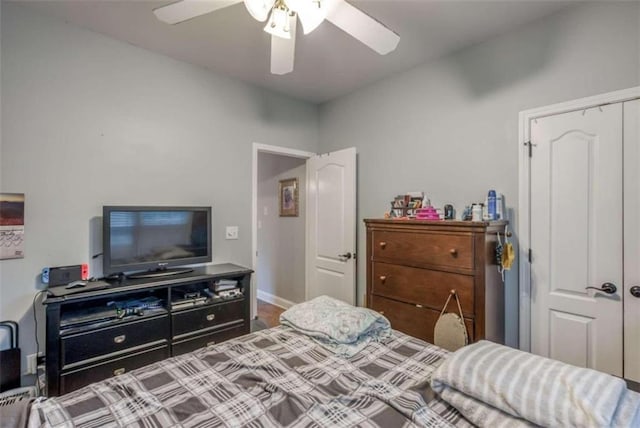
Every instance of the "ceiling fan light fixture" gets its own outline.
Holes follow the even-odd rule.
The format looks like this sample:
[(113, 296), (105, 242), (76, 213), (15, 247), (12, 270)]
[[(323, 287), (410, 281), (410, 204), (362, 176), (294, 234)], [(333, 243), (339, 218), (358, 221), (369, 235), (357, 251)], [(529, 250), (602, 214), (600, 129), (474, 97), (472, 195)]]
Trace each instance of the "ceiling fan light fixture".
[(263, 30), (271, 35), (271, 73), (280, 75), (292, 72), (294, 68), (297, 21), (299, 16), (304, 34), (308, 34), (326, 20), (378, 53), (384, 55), (395, 50), (400, 40), (400, 36), (373, 17), (344, 0), (179, 0), (172, 3), (152, 10), (159, 20), (173, 25), (242, 2), (252, 17), (261, 22), (268, 21)]
[(308, 34), (314, 30), (326, 19), (327, 13), (326, 0), (283, 0), (290, 9), (297, 13), (302, 25), (304, 34)]
[(265, 22), (268, 17), (270, 12), (274, 6), (276, 0), (243, 0), (246, 8), (253, 18), (261, 22)]
[(277, 4), (273, 9), (270, 17), (264, 29), (264, 31), (275, 36), (287, 39), (291, 39), (290, 23), (291, 17), (288, 8), (282, 4)]

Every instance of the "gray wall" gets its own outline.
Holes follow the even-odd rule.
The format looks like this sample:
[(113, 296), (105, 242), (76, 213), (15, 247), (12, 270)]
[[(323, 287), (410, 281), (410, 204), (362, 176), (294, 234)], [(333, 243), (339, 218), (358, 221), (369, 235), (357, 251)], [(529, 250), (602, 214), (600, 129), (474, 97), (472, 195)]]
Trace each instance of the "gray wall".
[[(518, 208), (518, 112), (526, 109), (638, 85), (640, 81), (639, 54), (640, 3), (606, 3), (578, 6), (455, 54), (396, 75), (322, 106), (320, 112), (320, 151), (325, 152), (355, 145), (358, 152), (358, 242), (361, 254), (366, 246), (362, 218), (382, 216), (393, 196), (406, 191), (423, 190), (438, 207), (451, 202), (459, 212), (469, 202), (484, 200), (487, 190), (493, 188), (505, 194), (507, 206)], [(518, 315), (517, 268), (508, 274), (506, 286), (506, 335), (508, 344), (517, 345)], [(359, 302), (363, 302), (365, 287), (365, 263), (360, 262), (358, 270)], [(515, 228), (518, 218), (512, 218)]]
[[(279, 298), (295, 303), (304, 302), (305, 292), (305, 244), (306, 160), (267, 153), (259, 153), (258, 162), (258, 216), (259, 226), (257, 234), (258, 252), (256, 277), (258, 290), (268, 293)], [(298, 177), (299, 191), (299, 217), (279, 217), (279, 180)]]
[[(0, 191), (26, 193), (25, 259), (0, 261), (1, 319), (21, 320), (24, 355), (34, 352), (33, 327), (30, 306), (36, 290), (41, 289), (39, 274), (42, 267), (76, 264), (91, 261), (90, 256), (100, 248), (99, 218), (103, 204), (213, 205), (214, 262), (230, 261), (251, 266), (251, 173), (252, 143), (257, 142), (315, 151), (318, 132), (317, 107), (266, 91), (148, 51), (35, 14), (19, 5), (4, 2), (2, 6), (2, 155)], [(240, 226), (239, 240), (224, 241), (224, 228), (227, 224)], [(96, 265), (91, 274), (99, 276), (101, 267)]]
[[(425, 190), (435, 204), (453, 203), (460, 210), (466, 203), (483, 199), (488, 187), (505, 193), (509, 207), (517, 205), (517, 112), (526, 109), (640, 84), (640, 5), (636, 3), (583, 4), (476, 46), (387, 79), (317, 108), (200, 69), (30, 12), (19, 5), (3, 2), (1, 15), (2, 113), (0, 191), (26, 193), (26, 259), (0, 261), (0, 319), (17, 319), (23, 322), (23, 353), (33, 353), (33, 326), (29, 309), (38, 284), (41, 267), (87, 262), (100, 245), (98, 229), (102, 204), (212, 204), (214, 212), (214, 259), (251, 264), (250, 217), (251, 142), (257, 142), (322, 152), (356, 145), (359, 155), (359, 252), (365, 248), (362, 218), (382, 216), (392, 195), (409, 190)], [(513, 271), (507, 279), (508, 343), (517, 343), (517, 273)], [(239, 225), (239, 241), (223, 241), (225, 225)], [(365, 265), (360, 262), (358, 274), (360, 303), (365, 289)], [(92, 273), (99, 274), (99, 262)]]

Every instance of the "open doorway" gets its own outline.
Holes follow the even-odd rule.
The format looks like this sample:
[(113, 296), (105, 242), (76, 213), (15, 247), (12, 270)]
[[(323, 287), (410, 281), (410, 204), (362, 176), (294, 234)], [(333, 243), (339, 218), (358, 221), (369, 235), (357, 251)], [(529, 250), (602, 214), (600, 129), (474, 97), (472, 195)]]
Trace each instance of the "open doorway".
[[(255, 143), (253, 147), (253, 208), (252, 231), (253, 262), (252, 315), (254, 319), (258, 317), (259, 309), (261, 314), (258, 325), (271, 328), (277, 320), (280, 312), (294, 304), (305, 300), (305, 255), (307, 175), (306, 170), (306, 160), (316, 154), (281, 147), (264, 145)], [(296, 182), (297, 200), (297, 215), (292, 215), (292, 210), (288, 209), (285, 216), (281, 216), (280, 210), (282, 187), (289, 187)]]

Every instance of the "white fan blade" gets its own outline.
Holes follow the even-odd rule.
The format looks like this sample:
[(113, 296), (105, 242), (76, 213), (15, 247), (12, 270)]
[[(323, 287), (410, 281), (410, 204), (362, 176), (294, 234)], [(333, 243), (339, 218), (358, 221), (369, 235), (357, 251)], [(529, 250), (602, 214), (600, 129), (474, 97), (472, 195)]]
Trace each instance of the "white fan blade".
[(183, 0), (152, 10), (159, 20), (171, 24), (175, 24), (230, 6), (242, 2), (242, 0)]
[(271, 40), (271, 74), (283, 75), (292, 72), (294, 67), (295, 50), (296, 28), (297, 20), (295, 16), (290, 17), (290, 27), (291, 39), (286, 39), (272, 35)]
[(322, 0), (329, 3), (328, 5), (327, 20), (380, 54), (384, 55), (394, 50), (397, 46), (400, 39), (400, 36), (375, 19), (343, 0)]

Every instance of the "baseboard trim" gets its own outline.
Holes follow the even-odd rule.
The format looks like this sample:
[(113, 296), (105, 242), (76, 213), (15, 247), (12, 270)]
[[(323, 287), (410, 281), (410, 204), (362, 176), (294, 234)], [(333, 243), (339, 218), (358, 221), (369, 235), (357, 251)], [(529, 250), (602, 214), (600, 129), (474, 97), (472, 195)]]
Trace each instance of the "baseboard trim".
[(635, 382), (631, 380), (625, 379), (628, 389), (640, 393), (640, 384), (639, 382)]
[(271, 294), (267, 292), (257, 289), (257, 297), (258, 299), (274, 305), (284, 309), (287, 309), (293, 306), (295, 303), (290, 301)]

